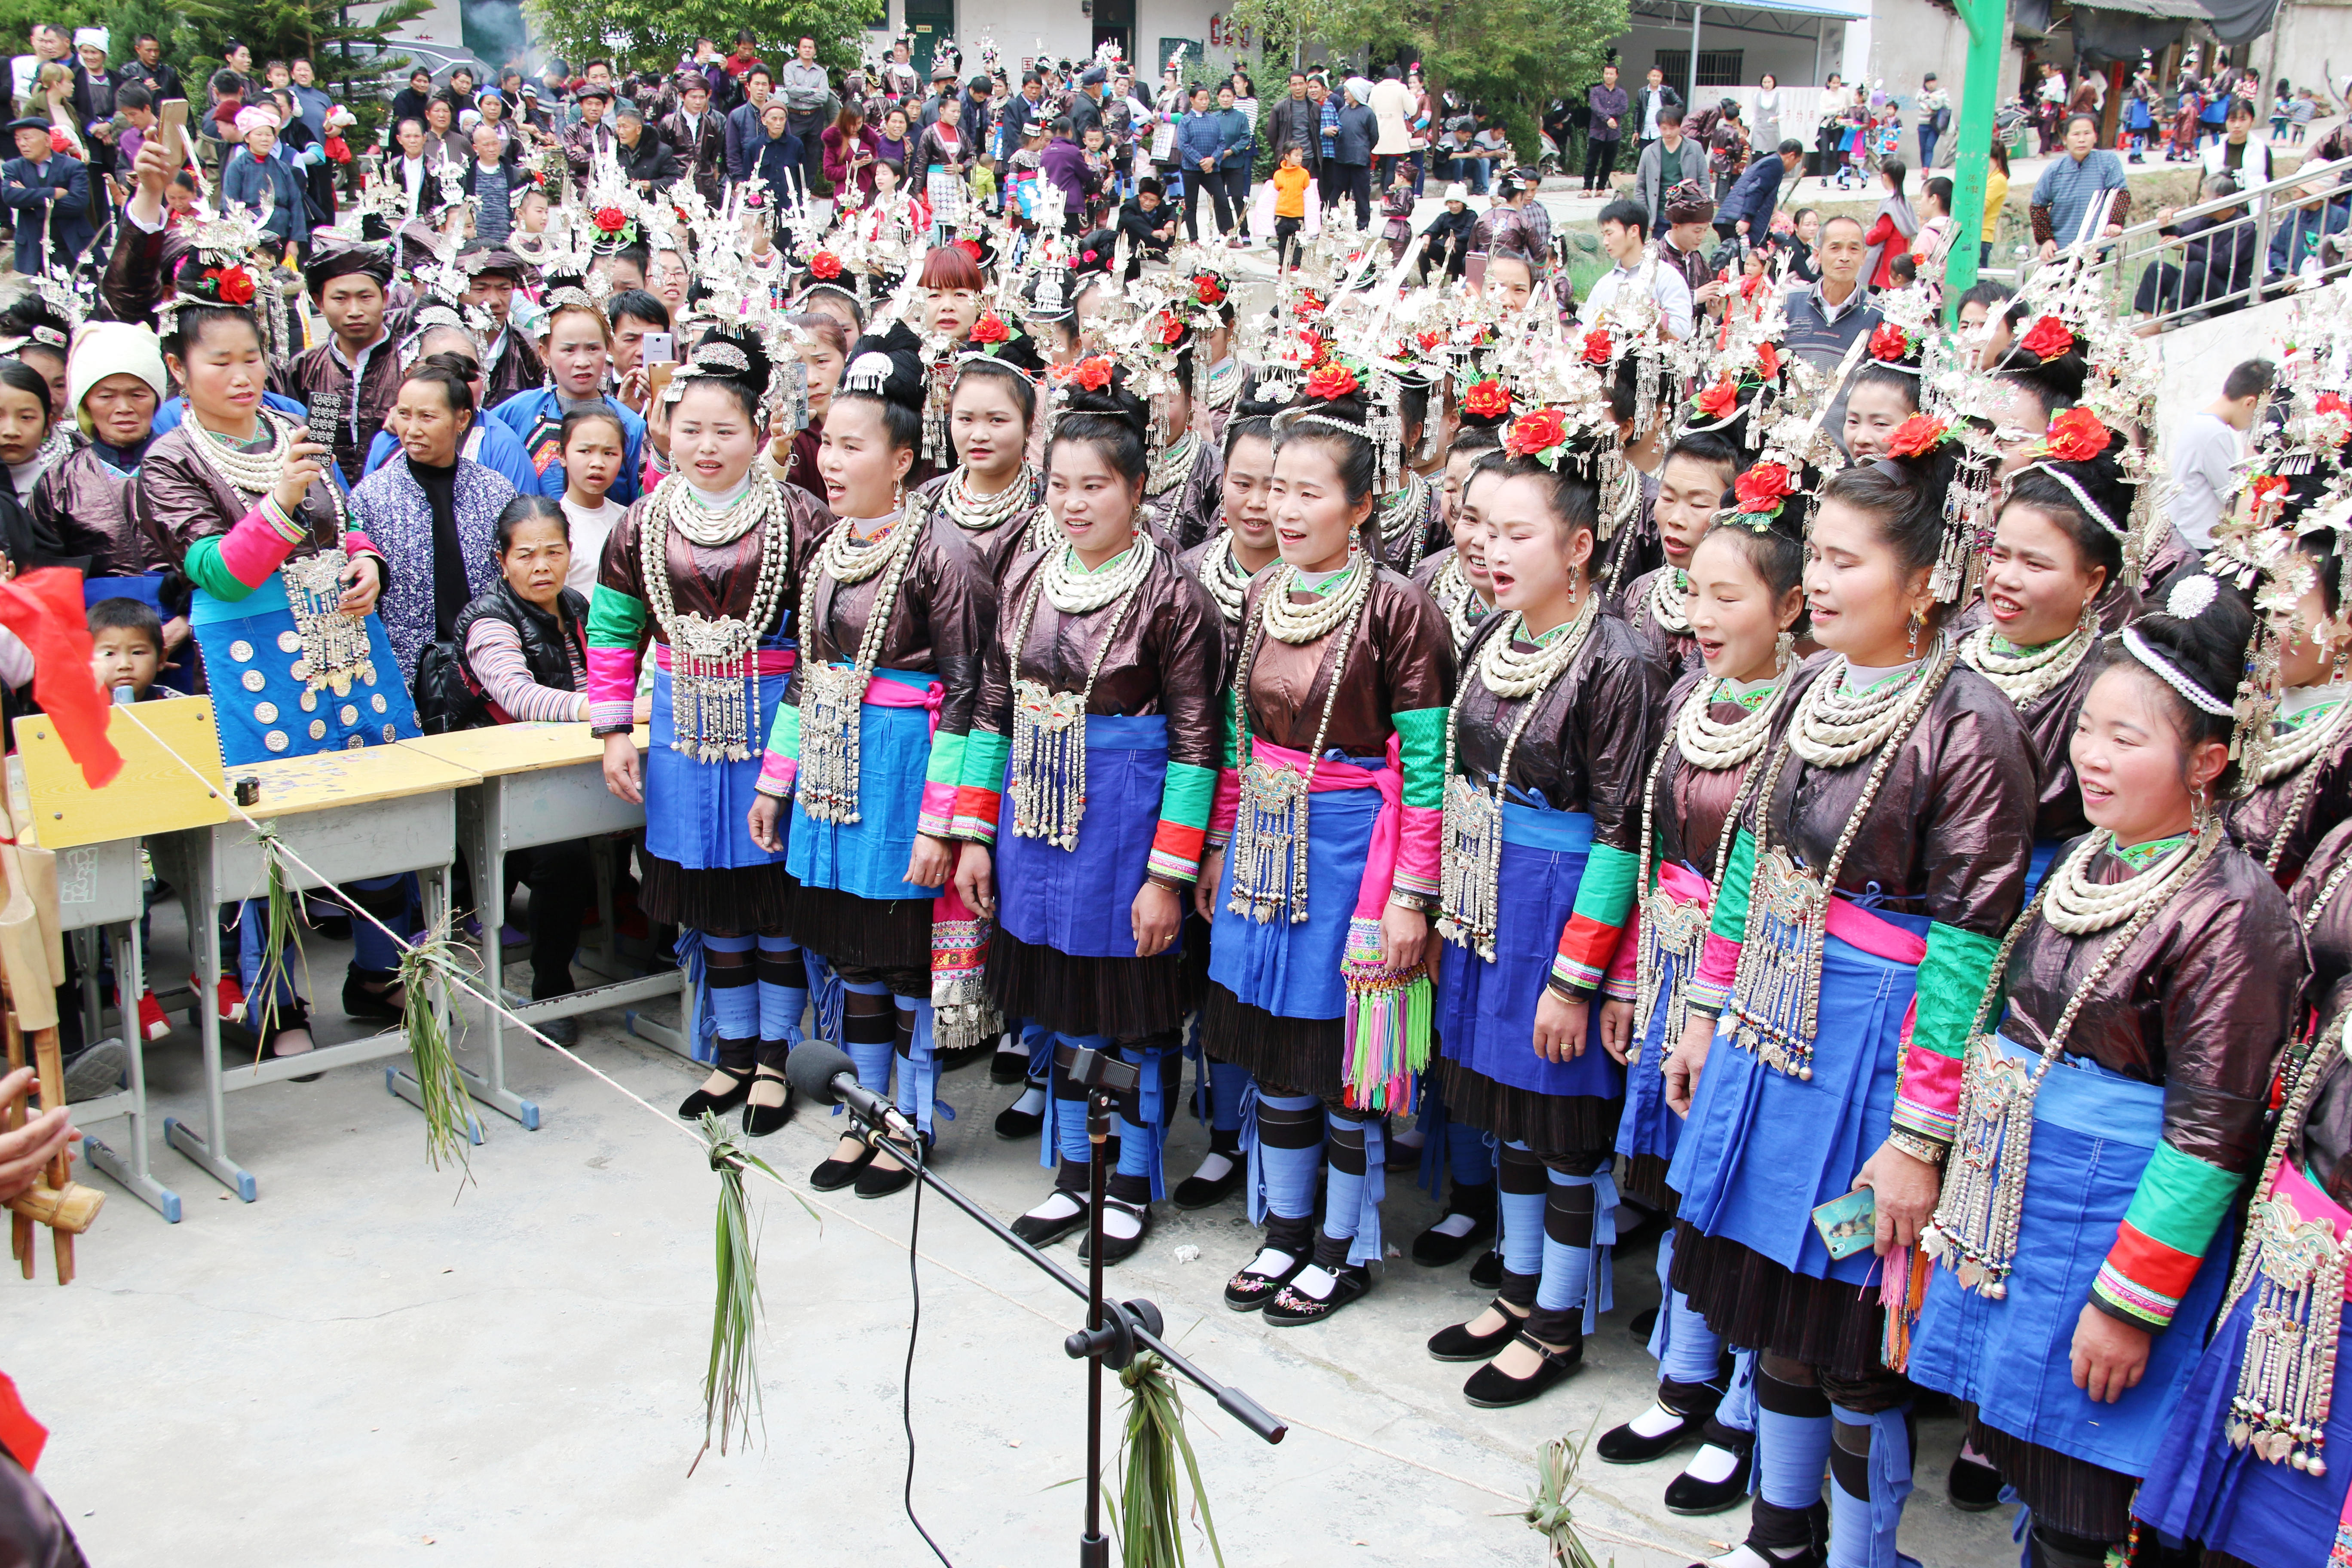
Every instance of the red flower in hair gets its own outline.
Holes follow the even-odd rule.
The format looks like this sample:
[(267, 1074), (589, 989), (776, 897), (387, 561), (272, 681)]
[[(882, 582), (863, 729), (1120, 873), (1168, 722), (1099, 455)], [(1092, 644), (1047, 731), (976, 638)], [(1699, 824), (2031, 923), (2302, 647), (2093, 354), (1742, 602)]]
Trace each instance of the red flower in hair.
[(1887, 449), (1890, 456), (1905, 458), (1919, 457), (1934, 450), (1945, 438), (1948, 428), (1944, 423), (1923, 415), (1914, 415), (1906, 419), (1893, 431), (1889, 437)]
[(1099, 253), (1093, 249), (1087, 249), (1082, 253), (1082, 261), (1086, 263), (1094, 263), (1098, 258)]
[(1869, 345), (1869, 353), (1874, 359), (1889, 362), (1900, 361), (1909, 348), (1908, 335), (1899, 327), (1890, 323), (1883, 323), (1873, 331)]
[(1301, 353), (1300, 356), (1302, 364), (1311, 366), (1320, 363), (1326, 353), (1326, 346), (1320, 335), (1310, 330), (1302, 330), (1298, 334)]
[(1417, 341), (1423, 353), (1433, 353), (1446, 341), (1444, 333), (1433, 331), (1424, 331), (1417, 334)]
[(1769, 381), (1778, 375), (1780, 366), (1780, 359), (1775, 346), (1769, 341), (1758, 344), (1759, 374), (1762, 379)]
[(1737, 406), (1737, 384), (1728, 374), (1724, 374), (1695, 398), (1696, 406), (1713, 419), (1719, 420), (1728, 416)]
[(2322, 392), (2316, 397), (2315, 406), (2315, 412), (2321, 415), (2335, 415), (2352, 417), (2352, 405), (2348, 405), (2341, 396), (2333, 392)]
[(994, 310), (984, 311), (971, 333), (972, 341), (987, 345), (1001, 343), (1009, 340), (1010, 328)]
[(2074, 347), (2074, 333), (2056, 316), (2042, 316), (2020, 342), (2020, 346), (2043, 363), (2058, 359)]
[(1187, 331), (1187, 325), (1171, 312), (1163, 310), (1159, 315), (1157, 322), (1157, 339), (1162, 346), (1174, 346), (1183, 339)]
[(982, 259), (982, 252), (981, 246), (976, 242), (968, 238), (961, 238), (954, 242), (954, 247), (961, 251), (976, 263)]
[(1498, 379), (1488, 378), (1471, 386), (1463, 397), (1463, 407), (1467, 414), (1482, 418), (1496, 418), (1508, 415), (1511, 405), (1511, 396)]
[(1205, 306), (1214, 306), (1223, 302), (1227, 296), (1227, 290), (1213, 275), (1199, 274), (1192, 279), (1195, 300)]
[(809, 270), (812, 276), (822, 280), (832, 280), (839, 278), (843, 271), (843, 265), (837, 256), (828, 250), (820, 250), (812, 258), (809, 265)]
[(1296, 312), (1301, 319), (1310, 319), (1322, 313), (1326, 309), (1326, 302), (1312, 290), (1305, 290), (1296, 305)]
[(1612, 345), (1611, 337), (1606, 329), (1594, 329), (1584, 335), (1581, 356), (1583, 363), (1595, 365), (1604, 365), (1610, 361)]
[(1309, 376), (1306, 384), (1307, 395), (1316, 399), (1328, 401), (1357, 392), (1360, 384), (1352, 371), (1346, 365), (1334, 361), (1321, 365)]
[(593, 216), (593, 222), (598, 230), (607, 235), (619, 233), (627, 224), (626, 215), (617, 206), (607, 205), (596, 209)]
[(2107, 448), (2113, 435), (2090, 408), (2079, 406), (2068, 409), (2051, 421), (2046, 432), (2047, 455), (2061, 461), (2078, 462), (2090, 460)]
[(1535, 456), (1563, 444), (1568, 434), (1564, 416), (1559, 409), (1542, 408), (1519, 417), (1510, 427), (1504, 443), (1506, 452), (1514, 457)]
[(1111, 384), (1115, 365), (1111, 359), (1102, 356), (1093, 356), (1081, 361), (1076, 370), (1076, 379), (1081, 386), (1093, 391), (1104, 390)]
[(2251, 484), (2251, 493), (2255, 511), (2260, 512), (2274, 499), (2283, 499), (2291, 486), (2287, 477), (2273, 475), (2259, 475), (2252, 478)]
[(1778, 512), (1781, 504), (1794, 490), (1790, 471), (1783, 464), (1760, 461), (1737, 477), (1734, 487), (1737, 503), (1740, 512), (1756, 515), (1770, 515)]
[(215, 282), (216, 296), (222, 303), (234, 306), (249, 304), (255, 297), (255, 286), (251, 276), (242, 267), (233, 267), (207, 268), (201, 276)]

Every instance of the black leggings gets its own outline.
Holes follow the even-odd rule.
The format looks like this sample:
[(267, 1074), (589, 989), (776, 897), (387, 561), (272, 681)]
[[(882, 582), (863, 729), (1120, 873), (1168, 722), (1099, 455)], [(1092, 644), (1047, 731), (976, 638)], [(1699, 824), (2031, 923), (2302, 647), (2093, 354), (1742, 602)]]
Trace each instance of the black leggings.
[(1213, 200), (1219, 236), (1230, 235), (1234, 226), (1233, 205), (1230, 198), (1231, 178), (1235, 172), (1220, 169), (1213, 172), (1187, 171), (1184, 183), (1184, 221), (1188, 239), (1197, 241), (1199, 237), (1196, 217), (1198, 198), (1204, 190)]
[(1613, 138), (1606, 141), (1593, 140), (1588, 141), (1583, 177), (1584, 188), (1588, 190), (1598, 188), (1606, 189), (1614, 169), (1621, 141)]

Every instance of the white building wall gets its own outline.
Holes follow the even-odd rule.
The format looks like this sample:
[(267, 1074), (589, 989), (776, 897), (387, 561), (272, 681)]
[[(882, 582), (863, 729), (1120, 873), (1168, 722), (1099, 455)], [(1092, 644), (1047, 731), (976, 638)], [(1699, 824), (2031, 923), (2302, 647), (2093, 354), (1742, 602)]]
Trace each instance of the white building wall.
[[(1108, 10), (1093, 0), (1084, 0), (1085, 11), (1069, 0), (957, 0), (952, 35), (971, 62), (982, 39), (991, 39), (1009, 71), (1026, 57), (1080, 59), (1092, 53), (1098, 17)], [(1221, 0), (1135, 0), (1129, 58), (1139, 75), (1156, 80), (1162, 61), (1157, 56), (1161, 39), (1182, 38), (1199, 47), (1186, 58), (1193, 63), (1204, 56), (1214, 64), (1226, 67), (1252, 51), (1211, 43), (1213, 34), (1221, 37), (1229, 6)], [(888, 37), (904, 26), (904, 0), (890, 0)]]

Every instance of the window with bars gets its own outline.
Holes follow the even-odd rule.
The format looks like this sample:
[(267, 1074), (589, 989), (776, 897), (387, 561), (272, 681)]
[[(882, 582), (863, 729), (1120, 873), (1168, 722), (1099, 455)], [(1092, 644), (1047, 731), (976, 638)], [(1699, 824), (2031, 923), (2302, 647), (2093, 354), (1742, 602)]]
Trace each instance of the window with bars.
[[(1744, 84), (1743, 49), (1717, 50), (1701, 49), (1698, 54), (1697, 87), (1731, 87)], [(1667, 84), (1680, 89), (1689, 81), (1690, 51), (1685, 48), (1657, 50), (1654, 63), (1663, 74)]]

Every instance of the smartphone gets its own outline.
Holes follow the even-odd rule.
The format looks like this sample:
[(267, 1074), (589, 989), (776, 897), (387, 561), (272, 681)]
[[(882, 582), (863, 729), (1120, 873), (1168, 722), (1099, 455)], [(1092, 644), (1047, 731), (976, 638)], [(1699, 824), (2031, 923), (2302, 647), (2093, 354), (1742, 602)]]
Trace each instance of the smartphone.
[(1466, 258), (1466, 275), (1468, 282), (1474, 289), (1482, 288), (1488, 258), (1486, 253), (1473, 251)]
[(661, 399), (666, 390), (671, 384), (677, 368), (674, 363), (666, 362), (650, 365), (648, 372), (648, 403)]
[(335, 392), (312, 393), (308, 405), (307, 439), (332, 450), (344, 407), (344, 395)]
[(667, 331), (646, 333), (643, 342), (643, 362), (648, 366), (674, 363), (677, 360), (675, 334)]
[(156, 105), (161, 126), (161, 141), (165, 153), (176, 168), (185, 163), (184, 132), (188, 116), (188, 101), (184, 99), (168, 99)]

